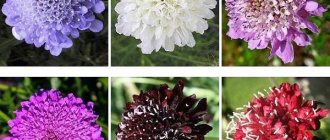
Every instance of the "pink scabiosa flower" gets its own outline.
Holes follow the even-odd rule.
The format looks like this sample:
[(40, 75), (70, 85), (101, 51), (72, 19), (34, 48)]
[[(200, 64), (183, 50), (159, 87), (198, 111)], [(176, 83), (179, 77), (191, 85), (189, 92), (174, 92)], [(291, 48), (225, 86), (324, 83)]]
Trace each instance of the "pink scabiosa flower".
[(116, 134), (118, 140), (188, 140), (204, 140), (204, 136), (213, 128), (206, 124), (199, 123), (207, 118), (207, 103), (205, 98), (198, 101), (195, 94), (187, 97), (183, 97), (183, 88), (184, 86), (183, 81), (179, 81), (171, 91), (166, 84), (161, 85), (159, 89), (154, 89), (146, 92), (142, 92), (138, 95), (133, 95), (133, 102), (127, 103), (125, 111), (122, 115), (122, 120), (119, 125)]
[(239, 107), (238, 112), (233, 113), (232, 119), (227, 128), (227, 139), (242, 140), (264, 140), (268, 139), (275, 140), (313, 140), (313, 135), (312, 131), (320, 129), (320, 119), (326, 117), (329, 111), (329, 110), (317, 107), (322, 103), (311, 100), (304, 101), (302, 94), (297, 84), (291, 85), (287, 83), (283, 83), (279, 88), (273, 87), (267, 97), (263, 94), (259, 92), (260, 97), (256, 96), (251, 102), (244, 106), (245, 109)]
[(15, 112), (16, 118), (8, 122), (10, 129), (11, 136), (5, 139), (8, 140), (64, 140), (82, 139), (85, 140), (103, 140), (101, 133), (101, 127), (95, 123), (99, 115), (95, 114), (93, 110), (93, 103), (89, 102), (85, 105), (81, 98), (77, 98), (72, 94), (70, 94), (66, 97), (62, 97), (60, 92), (55, 90), (41, 90), (30, 97), (28, 101), (21, 102), (21, 108)]
[(319, 30), (317, 26), (308, 19), (313, 16), (321, 16), (327, 10), (316, 1), (318, 0), (226, 0), (226, 9), (228, 12), (229, 20), (228, 24), (229, 28), (227, 35), (234, 39), (242, 39), (248, 42), (248, 47), (251, 49), (264, 49), (271, 45), (270, 59), (276, 54), (285, 63), (293, 62), (294, 52), (292, 42), (294, 42), (299, 46), (306, 46), (311, 44), (311, 37), (302, 31), (304, 29), (308, 29), (314, 33), (319, 33)]

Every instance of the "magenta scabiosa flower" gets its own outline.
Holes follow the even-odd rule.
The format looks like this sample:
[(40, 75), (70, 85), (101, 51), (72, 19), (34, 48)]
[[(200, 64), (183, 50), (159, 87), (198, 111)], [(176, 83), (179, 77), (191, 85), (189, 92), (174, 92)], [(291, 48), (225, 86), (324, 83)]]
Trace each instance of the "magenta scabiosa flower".
[(308, 19), (313, 16), (321, 16), (326, 10), (323, 6), (319, 4), (317, 0), (226, 0), (226, 9), (228, 12), (229, 20), (228, 24), (229, 28), (227, 35), (234, 39), (242, 39), (248, 42), (248, 47), (251, 49), (266, 49), (270, 44), (271, 48), (270, 58), (276, 55), (285, 63), (293, 62), (294, 52), (292, 43), (294, 42), (299, 46), (307, 46), (311, 44), (311, 37), (302, 31), (304, 29), (308, 29), (314, 33), (320, 32), (317, 26)]
[(133, 102), (127, 103), (125, 111), (122, 115), (122, 120), (119, 125), (116, 134), (118, 140), (146, 140), (150, 139), (155, 140), (204, 140), (204, 135), (208, 133), (213, 128), (209, 125), (200, 123), (202, 121), (208, 116), (206, 111), (207, 109), (207, 103), (205, 98), (198, 101), (195, 94), (188, 97), (183, 97), (183, 90), (184, 86), (183, 81), (179, 81), (175, 87), (171, 91), (166, 84), (162, 85), (157, 89), (154, 89), (146, 92), (142, 92), (138, 95), (133, 95)]
[(93, 111), (93, 103), (89, 102), (85, 105), (81, 98), (77, 98), (72, 93), (65, 97), (61, 96), (61, 92), (54, 90), (41, 90), (32, 96), (31, 96), (29, 100), (21, 102), (21, 108), (15, 112), (16, 118), (8, 122), (10, 127), (10, 131), (11, 137), (5, 138), (8, 140), (26, 140), (30, 139), (41, 140), (71, 140), (75, 139), (92, 140), (104, 140), (101, 136), (101, 130), (100, 126), (95, 123), (98, 117)]
[(320, 129), (320, 119), (325, 118), (330, 110), (318, 107), (321, 103), (317, 101), (309, 100), (304, 101), (302, 94), (297, 84), (291, 85), (287, 83), (283, 83), (279, 88), (273, 87), (268, 96), (266, 96), (259, 92), (260, 97), (256, 96), (248, 105), (238, 109), (239, 111), (233, 113), (232, 120), (228, 126), (227, 131), (227, 139), (242, 140), (248, 139), (259, 140), (271, 139), (282, 140), (311, 140), (314, 138), (312, 131)]
[(26, 43), (33, 44), (37, 47), (40, 47), (45, 44), (45, 49), (50, 51), (51, 55), (57, 56), (60, 54), (63, 48), (69, 48), (73, 45), (72, 38), (79, 38), (79, 30), (85, 30), (89, 29), (93, 32), (99, 32), (103, 29), (103, 24), (100, 20), (96, 19), (95, 14), (100, 13), (106, 8), (102, 0), (6, 0), (6, 3), (2, 6), (2, 11), (6, 16), (6, 24), (13, 27), (12, 32), (15, 38), (19, 40), (25, 40)]

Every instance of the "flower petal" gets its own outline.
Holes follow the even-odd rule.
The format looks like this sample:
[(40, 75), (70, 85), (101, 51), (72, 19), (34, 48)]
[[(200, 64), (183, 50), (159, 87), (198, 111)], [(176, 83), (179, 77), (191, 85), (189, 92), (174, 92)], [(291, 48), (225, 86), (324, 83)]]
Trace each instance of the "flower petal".
[(258, 48), (259, 45), (261, 40), (257, 39), (252, 39), (248, 41), (248, 47), (249, 49), (253, 49)]
[(92, 25), (88, 28), (92, 31), (95, 32), (100, 32), (103, 28), (103, 22), (102, 22), (99, 20), (95, 20), (90, 24)]
[(291, 42), (287, 41), (285, 41), (279, 46), (280, 48), (276, 51), (276, 55), (280, 57), (284, 63), (288, 63), (293, 61), (294, 55), (293, 47)]
[(317, 9), (318, 7), (318, 3), (314, 1), (307, 1), (306, 3), (305, 10), (311, 12), (309, 11), (313, 11)]
[(105, 9), (105, 5), (103, 1), (101, 0), (96, 3), (95, 4), (93, 9), (95, 13), (100, 13), (104, 11)]
[(295, 41), (297, 45), (302, 46), (306, 46), (311, 44), (311, 39), (308, 35), (304, 33), (299, 32), (295, 34), (295, 36), (294, 41)]

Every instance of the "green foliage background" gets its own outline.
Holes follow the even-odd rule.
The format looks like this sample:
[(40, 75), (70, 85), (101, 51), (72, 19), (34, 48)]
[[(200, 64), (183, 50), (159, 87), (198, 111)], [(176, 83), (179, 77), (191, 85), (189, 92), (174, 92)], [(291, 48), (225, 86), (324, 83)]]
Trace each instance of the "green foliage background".
[[(78, 39), (74, 39), (74, 45), (70, 48), (63, 50), (60, 56), (52, 56), (49, 52), (45, 50), (43, 45), (41, 48), (37, 48), (33, 45), (26, 44), (24, 41), (20, 41), (16, 40), (12, 34), (12, 28), (5, 24), (5, 15), (2, 13), (0, 13), (0, 66), (107, 66), (108, 64), (108, 8), (101, 14), (98, 14), (96, 17), (101, 20), (104, 24), (104, 29), (98, 33), (94, 33), (88, 30), (80, 32), (80, 36)], [(0, 0), (0, 8), (4, 4), (6, 0)], [(108, 6), (108, 0), (103, 0), (107, 8)]]
[(120, 0), (111, 0), (112, 15), (111, 16), (111, 65), (114, 66), (218, 66), (219, 64), (219, 7), (216, 8), (212, 11), (217, 15), (212, 19), (208, 21), (209, 25), (209, 29), (202, 35), (195, 33), (193, 34), (196, 41), (196, 45), (192, 48), (186, 46), (184, 47), (180, 47), (176, 46), (174, 52), (167, 52), (162, 49), (158, 52), (154, 52), (151, 54), (142, 54), (140, 49), (136, 46), (141, 42), (133, 37), (121, 35), (116, 32), (115, 25), (117, 22), (117, 18), (118, 14), (114, 10), (114, 8), (119, 1)]
[[(295, 57), (293, 62), (288, 64), (283, 64), (283, 62), (277, 57), (270, 60), (268, 58), (270, 53), (270, 49), (258, 50), (251, 50), (247, 48), (247, 43), (239, 39), (231, 39), (225, 34), (228, 32), (228, 28), (227, 24), (228, 22), (228, 18), (227, 13), (225, 9), (225, 3), (223, 0), (222, 15), (222, 40), (222, 64), (225, 66), (315, 66), (329, 66), (330, 64), (330, 11), (325, 12), (323, 17), (314, 17), (310, 19), (320, 28), (320, 34), (312, 34), (309, 30), (304, 30), (311, 36), (313, 40), (312, 45), (306, 47), (302, 47), (298, 46), (294, 43), (294, 49)], [(330, 4), (330, 0), (320, 0), (320, 3), (328, 7), (329, 11)]]
[(97, 122), (102, 128), (102, 134), (105, 139), (108, 139), (108, 78), (0, 78), (0, 135), (7, 135), (10, 133), (8, 132), (9, 128), (7, 122), (7, 121), (14, 118), (16, 116), (12, 113), (20, 107), (20, 101), (28, 100), (31, 95), (36, 92), (40, 89), (57, 89), (61, 91), (65, 95), (69, 93), (74, 93), (78, 97), (82, 98), (85, 104), (89, 101), (94, 102), (94, 111), (100, 116)]
[[(227, 126), (230, 121), (229, 117), (238, 107), (242, 107), (252, 100), (255, 94), (259, 91), (265, 94), (264, 90), (269, 91), (269, 87), (279, 86), (282, 82), (289, 82), (290, 84), (297, 83), (302, 91), (304, 95), (305, 99), (312, 99), (320, 101), (326, 104), (323, 108), (327, 108), (330, 109), (329, 96), (330, 87), (328, 85), (330, 78), (285, 78), (281, 77), (273, 78), (257, 78), (248, 77), (244, 78), (223, 78), (223, 83), (222, 112), (222, 138), (225, 139), (226, 135), (225, 130)], [(330, 140), (330, 118), (329, 116), (326, 118), (321, 120), (321, 126), (320, 130), (314, 132), (315, 135), (323, 140)]]
[(117, 127), (121, 119), (121, 115), (123, 112), (123, 108), (127, 102), (131, 101), (132, 95), (140, 94), (140, 90), (146, 91), (165, 83), (171, 88), (173, 88), (178, 80), (185, 80), (184, 96), (188, 96), (195, 93), (198, 99), (203, 98), (207, 98), (208, 104), (208, 110), (213, 118), (210, 125), (213, 127), (213, 130), (209, 132), (206, 136), (206, 140), (219, 140), (219, 117), (220, 113), (219, 106), (219, 78), (112, 78), (111, 87), (111, 98), (112, 102), (111, 111), (111, 138), (115, 140), (115, 132), (117, 131)]

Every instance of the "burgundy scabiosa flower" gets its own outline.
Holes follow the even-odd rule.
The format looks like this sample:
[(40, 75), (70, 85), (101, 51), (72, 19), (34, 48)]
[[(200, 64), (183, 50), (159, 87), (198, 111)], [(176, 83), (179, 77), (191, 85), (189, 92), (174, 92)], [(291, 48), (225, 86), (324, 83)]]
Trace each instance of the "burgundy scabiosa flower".
[(171, 91), (166, 84), (162, 85), (157, 89), (155, 89), (145, 92), (141, 91), (140, 95), (133, 95), (133, 102), (127, 103), (125, 111), (122, 115), (122, 120), (118, 127), (118, 131), (116, 133), (118, 140), (192, 140), (204, 140), (204, 135), (208, 133), (213, 128), (206, 124), (201, 124), (200, 122), (206, 119), (208, 115), (206, 111), (207, 107), (207, 102), (205, 98), (198, 101), (195, 94), (188, 97), (183, 97), (183, 91), (184, 85), (183, 81), (179, 81), (175, 87)]
[(244, 109), (238, 112), (233, 113), (232, 120), (228, 126), (226, 131), (228, 139), (241, 140), (264, 140), (268, 139), (275, 140), (313, 140), (313, 134), (311, 131), (320, 129), (320, 119), (326, 117), (329, 111), (329, 110), (317, 107), (322, 103), (311, 100), (304, 101), (302, 94), (297, 84), (291, 85), (287, 83), (283, 83), (279, 88), (273, 87), (267, 97), (259, 92), (260, 97), (256, 96)]
[(10, 129), (11, 137), (6, 138), (6, 140), (71, 140), (75, 139), (86, 140), (104, 140), (101, 136), (101, 130), (100, 126), (95, 123), (98, 117), (93, 111), (93, 103), (89, 102), (85, 105), (81, 98), (77, 98), (72, 94), (70, 94), (66, 97), (62, 97), (60, 92), (55, 90), (41, 90), (32, 96), (31, 96), (29, 100), (21, 102), (21, 109), (15, 111), (16, 118), (8, 122)]
[(95, 14), (103, 12), (105, 10), (105, 6), (102, 0), (6, 0), (6, 3), (3, 5), (2, 10), (3, 14), (7, 16), (6, 20), (6, 24), (13, 27), (12, 32), (15, 38), (19, 40), (25, 40), (26, 43), (33, 44), (37, 47), (40, 47), (45, 44), (45, 49), (50, 51), (51, 55), (57, 56), (60, 54), (63, 48), (70, 48), (73, 44), (73, 43), (70, 37), (75, 38), (79, 38), (79, 30), (85, 30), (89, 29), (93, 32), (99, 32), (103, 29), (103, 24), (100, 20), (96, 19)]
[(306, 46), (311, 44), (311, 39), (307, 34), (302, 31), (302, 29), (308, 29), (314, 33), (318, 33), (319, 31), (318, 27), (309, 20), (311, 16), (321, 16), (327, 10), (317, 2), (319, 0), (226, 0), (226, 9), (228, 12), (229, 20), (228, 24), (229, 28), (227, 35), (234, 39), (242, 39), (248, 42), (248, 47), (251, 49), (266, 49), (270, 43), (271, 45), (271, 51), (270, 58), (276, 55), (285, 63), (293, 62), (294, 52), (292, 42), (294, 42), (299, 46)]

